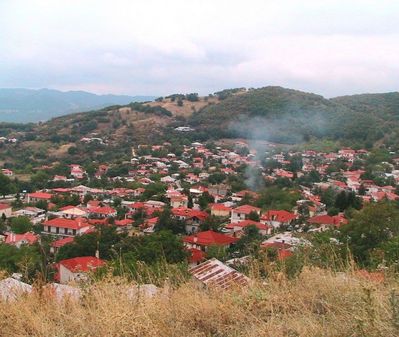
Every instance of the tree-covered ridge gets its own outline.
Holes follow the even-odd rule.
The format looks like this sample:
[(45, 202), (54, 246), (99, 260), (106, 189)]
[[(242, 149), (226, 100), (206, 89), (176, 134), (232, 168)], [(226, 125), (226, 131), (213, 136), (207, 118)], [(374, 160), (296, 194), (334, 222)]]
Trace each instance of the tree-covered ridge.
[(332, 99), (332, 101), (342, 104), (348, 107), (353, 110), (369, 114), (373, 114), (379, 117), (386, 119), (398, 120), (399, 116), (399, 92), (389, 92), (391, 93), (371, 94), (365, 94), (346, 96), (337, 97)]
[(244, 137), (262, 139), (284, 143), (295, 143), (306, 141), (312, 137), (318, 138), (343, 139), (372, 144), (383, 136), (384, 129), (380, 127), (378, 114), (368, 114), (351, 108), (334, 100), (330, 100), (314, 94), (278, 87), (265, 87), (230, 96), (224, 99), (218, 104), (211, 105), (203, 109), (198, 113), (193, 115), (191, 120), (192, 124), (202, 130), (207, 129), (211, 136)]

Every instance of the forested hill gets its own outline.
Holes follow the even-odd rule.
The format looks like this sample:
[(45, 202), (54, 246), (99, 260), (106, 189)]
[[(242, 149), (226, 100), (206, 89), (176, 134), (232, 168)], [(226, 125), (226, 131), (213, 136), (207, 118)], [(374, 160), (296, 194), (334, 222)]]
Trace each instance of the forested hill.
[(371, 94), (366, 94), (346, 96), (337, 97), (331, 100), (334, 102), (345, 105), (350, 108), (354, 110), (359, 112), (372, 114), (377, 116), (386, 120), (399, 120), (399, 92), (389, 92), (391, 93)]
[[(327, 99), (319, 95), (278, 87), (264, 87), (264, 88), (242, 91), (236, 94), (225, 95), (219, 104), (209, 105), (191, 117), (190, 123), (200, 130), (207, 132), (212, 136), (259, 138), (282, 143), (295, 143), (305, 141), (313, 137), (318, 138), (329, 138), (335, 140), (346, 140), (370, 145), (384, 136), (390, 134), (397, 125), (386, 125), (387, 113), (380, 113), (385, 109), (384, 102), (380, 105), (369, 105), (367, 109), (358, 108), (354, 102), (343, 99)], [(377, 100), (380, 95), (376, 95)]]
[(85, 111), (93, 109), (97, 109), (116, 104), (127, 104), (131, 102), (140, 102), (153, 100), (155, 98), (151, 96), (102, 95), (97, 95), (92, 93), (81, 91), (72, 91), (64, 92), (56, 90), (44, 89), (37, 90), (25, 89), (0, 89), (0, 122), (17, 122), (21, 123), (45, 121), (51, 118), (74, 112)]
[[(67, 149), (66, 144), (70, 146), (83, 137), (99, 137), (107, 140), (116, 146), (122, 142), (131, 145), (150, 142), (155, 139), (169, 140), (174, 137), (183, 141), (204, 141), (208, 139), (233, 138), (251, 138), (291, 144), (329, 139), (348, 146), (367, 147), (384, 144), (388, 145), (397, 144), (399, 139), (399, 93), (355, 95), (327, 99), (319, 95), (280, 87), (266, 87), (257, 89), (249, 89), (241, 88), (224, 90), (208, 96), (200, 97), (196, 94), (175, 94), (165, 97), (161, 97), (149, 103), (135, 103), (124, 105), (117, 105), (90, 112), (71, 114), (53, 119), (45, 123), (28, 125), (0, 124), (0, 137), (15, 137), (20, 140), (30, 140), (29, 148), (45, 144), (52, 147)], [(179, 126), (190, 126), (194, 131), (180, 134), (173, 130)]]

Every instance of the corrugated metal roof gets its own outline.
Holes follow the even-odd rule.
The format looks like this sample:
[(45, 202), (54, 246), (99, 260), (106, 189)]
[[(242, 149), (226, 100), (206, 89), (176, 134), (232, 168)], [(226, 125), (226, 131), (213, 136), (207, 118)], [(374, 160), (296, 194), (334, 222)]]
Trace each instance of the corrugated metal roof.
[(249, 278), (230, 267), (224, 264), (220, 261), (214, 258), (213, 258), (189, 270), (192, 276), (203, 283), (207, 286), (218, 287), (223, 289), (227, 289), (237, 285), (242, 286), (246, 286), (249, 282)]

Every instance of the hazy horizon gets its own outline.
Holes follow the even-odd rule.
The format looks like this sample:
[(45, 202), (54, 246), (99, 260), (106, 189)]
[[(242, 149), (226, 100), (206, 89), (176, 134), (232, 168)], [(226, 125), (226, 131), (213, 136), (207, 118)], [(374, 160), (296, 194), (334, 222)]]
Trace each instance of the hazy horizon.
[(399, 91), (399, 82), (397, 57), (399, 53), (399, 3), (392, 1), (299, 1), (295, 0), (271, 1), (250, 0), (244, 3), (234, 3), (227, 1), (190, 1), (174, 0), (166, 2), (154, 0), (138, 3), (125, 0), (113, 1), (90, 0), (82, 2), (37, 0), (2, 0), (0, 4), (1, 39), (0, 56), (0, 88), (56, 89), (63, 91), (86, 91), (98, 94), (147, 95), (161, 96), (177, 92), (197, 92), (202, 95), (233, 87), (259, 87), (274, 85), (315, 93), (328, 97), (352, 94)]

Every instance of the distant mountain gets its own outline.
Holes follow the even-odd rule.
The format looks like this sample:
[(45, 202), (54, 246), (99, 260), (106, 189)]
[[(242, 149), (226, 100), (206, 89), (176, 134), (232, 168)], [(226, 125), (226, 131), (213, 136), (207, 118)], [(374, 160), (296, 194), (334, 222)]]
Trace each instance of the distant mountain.
[(152, 101), (156, 97), (152, 96), (138, 96), (116, 95), (97, 95), (92, 93), (81, 91), (72, 91), (64, 92), (56, 90), (46, 89), (35, 90), (27, 89), (0, 89), (0, 122), (32, 122), (45, 121), (55, 117), (71, 113), (97, 109), (112, 105), (122, 105), (134, 102)]

